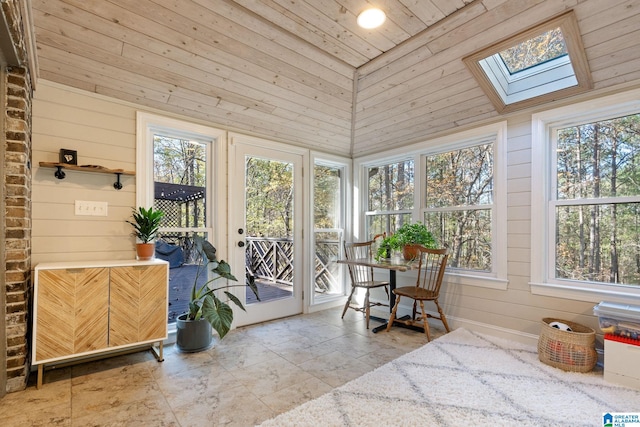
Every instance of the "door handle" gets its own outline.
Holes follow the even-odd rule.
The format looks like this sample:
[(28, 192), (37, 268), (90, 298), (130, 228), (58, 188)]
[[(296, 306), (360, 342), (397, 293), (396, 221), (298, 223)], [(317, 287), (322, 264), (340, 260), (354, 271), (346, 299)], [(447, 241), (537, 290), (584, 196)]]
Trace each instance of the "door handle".
[(244, 241), (240, 241), (237, 243), (238, 247), (243, 247), (245, 246), (245, 242)]

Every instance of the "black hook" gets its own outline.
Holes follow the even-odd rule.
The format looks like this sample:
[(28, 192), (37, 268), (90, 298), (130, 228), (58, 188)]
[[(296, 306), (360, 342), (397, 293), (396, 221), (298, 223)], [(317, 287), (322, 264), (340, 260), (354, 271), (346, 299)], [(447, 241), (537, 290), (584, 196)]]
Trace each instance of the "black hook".
[(66, 175), (62, 169), (64, 168), (61, 166), (56, 166), (57, 170), (57, 171), (54, 172), (54, 175), (56, 178), (61, 180), (65, 178)]
[(113, 185), (113, 187), (117, 190), (119, 190), (123, 188), (123, 186), (120, 181), (120, 178), (121, 174), (116, 172), (117, 180)]

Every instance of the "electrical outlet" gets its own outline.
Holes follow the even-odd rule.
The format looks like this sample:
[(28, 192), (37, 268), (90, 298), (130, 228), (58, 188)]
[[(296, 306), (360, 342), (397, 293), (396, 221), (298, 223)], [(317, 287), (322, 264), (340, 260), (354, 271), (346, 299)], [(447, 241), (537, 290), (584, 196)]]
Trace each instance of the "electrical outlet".
[(108, 216), (108, 202), (90, 201), (83, 201), (75, 200), (75, 215), (82, 216)]

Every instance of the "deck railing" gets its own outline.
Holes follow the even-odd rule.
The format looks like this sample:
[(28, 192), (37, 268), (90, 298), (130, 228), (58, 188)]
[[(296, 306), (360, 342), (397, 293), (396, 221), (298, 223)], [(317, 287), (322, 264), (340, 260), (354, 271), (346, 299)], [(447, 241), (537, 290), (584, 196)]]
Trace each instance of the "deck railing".
[[(275, 283), (289, 285), (293, 285), (293, 241), (289, 238), (268, 238), (246, 237), (246, 266), (257, 278)], [(315, 255), (315, 284), (316, 292), (325, 292), (336, 287), (338, 270), (337, 260), (339, 255), (339, 240), (317, 240)]]

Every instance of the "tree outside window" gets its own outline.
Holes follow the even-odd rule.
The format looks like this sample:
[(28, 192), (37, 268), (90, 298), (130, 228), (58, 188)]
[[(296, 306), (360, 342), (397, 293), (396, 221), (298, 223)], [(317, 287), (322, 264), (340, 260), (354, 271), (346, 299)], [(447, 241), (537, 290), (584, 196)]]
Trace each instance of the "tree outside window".
[(369, 238), (385, 232), (388, 234), (392, 233), (404, 224), (411, 221), (414, 204), (414, 162), (412, 158), (398, 162), (367, 168), (368, 195), (366, 216)]
[(552, 203), (555, 214), (555, 278), (560, 279), (635, 285), (640, 284), (640, 113), (622, 117), (562, 128), (555, 130), (555, 165), (556, 187), (552, 193)]
[(426, 181), (424, 222), (442, 246), (449, 248), (449, 267), (481, 271), (492, 271), (492, 226), (494, 191), (493, 142), (426, 156)]

